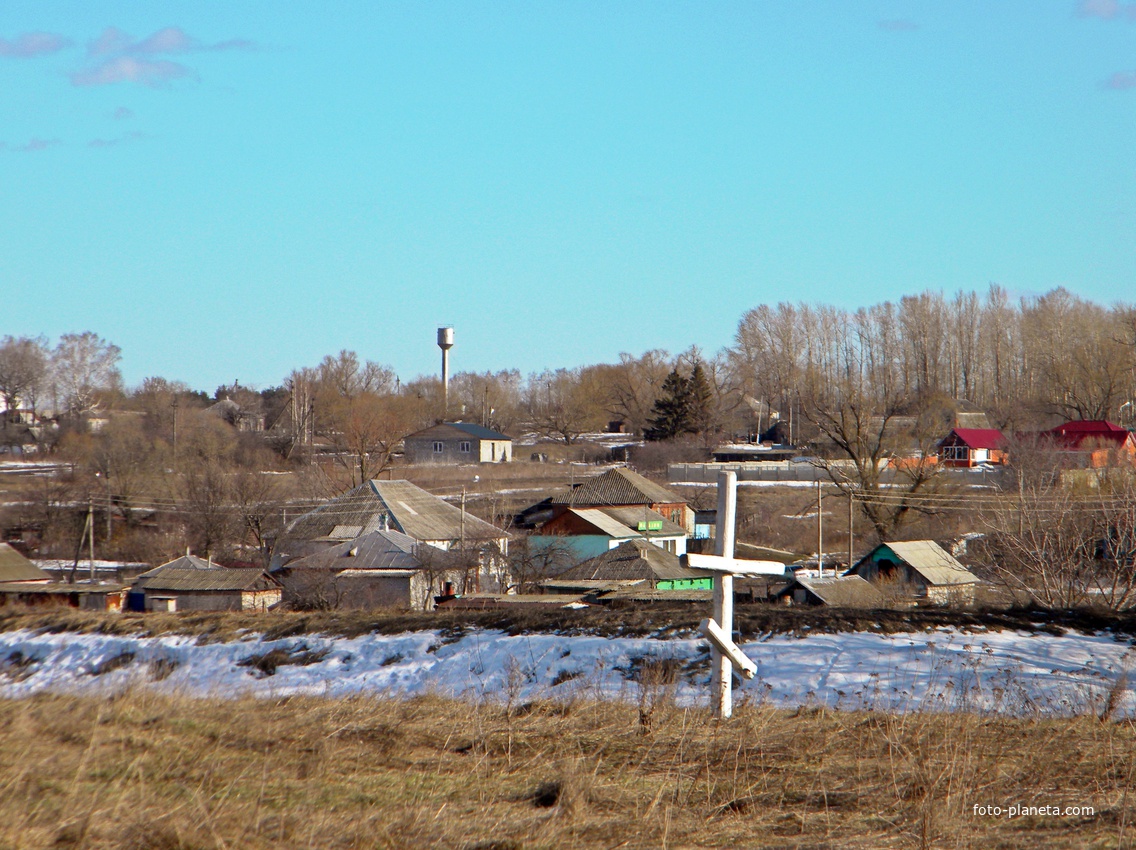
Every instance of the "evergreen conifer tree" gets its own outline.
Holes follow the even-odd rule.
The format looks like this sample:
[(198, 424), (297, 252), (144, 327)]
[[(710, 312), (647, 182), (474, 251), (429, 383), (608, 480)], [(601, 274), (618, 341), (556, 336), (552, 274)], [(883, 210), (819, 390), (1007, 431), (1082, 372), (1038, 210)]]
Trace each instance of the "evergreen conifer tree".
[(691, 412), (690, 381), (674, 369), (663, 382), (660, 395), (656, 400), (652, 409), (652, 417), (645, 432), (646, 439), (654, 441), (671, 439), (678, 435), (689, 431), (691, 423)]
[(687, 382), (687, 390), (689, 413), (689, 420), (686, 430), (698, 434), (703, 434), (711, 430), (713, 417), (713, 405), (714, 399), (713, 392), (702, 365), (701, 361), (695, 361), (690, 377)]

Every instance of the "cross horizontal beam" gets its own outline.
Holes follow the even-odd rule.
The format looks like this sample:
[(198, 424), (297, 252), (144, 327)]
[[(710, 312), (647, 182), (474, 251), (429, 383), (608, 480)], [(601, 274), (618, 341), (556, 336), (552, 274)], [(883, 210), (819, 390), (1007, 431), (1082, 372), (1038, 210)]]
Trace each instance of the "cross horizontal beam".
[(767, 575), (784, 576), (786, 568), (784, 563), (773, 561), (738, 559), (738, 558), (701, 554), (689, 553), (682, 556), (683, 565), (689, 568), (702, 570), (718, 573), (727, 573), (740, 576)]

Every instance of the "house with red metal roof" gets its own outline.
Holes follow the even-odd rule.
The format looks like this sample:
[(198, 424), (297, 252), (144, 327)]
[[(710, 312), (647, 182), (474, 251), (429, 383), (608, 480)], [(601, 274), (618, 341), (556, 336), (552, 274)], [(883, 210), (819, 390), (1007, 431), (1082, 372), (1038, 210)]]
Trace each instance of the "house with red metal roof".
[(967, 468), (983, 464), (1004, 464), (1007, 458), (1006, 439), (999, 429), (954, 428), (938, 445), (938, 456), (940, 464), (948, 467)]
[(1136, 465), (1136, 440), (1131, 432), (1124, 428), (1104, 420), (1074, 420), (1044, 432), (1043, 436), (1053, 440), (1059, 448), (1081, 455), (1082, 467), (1101, 468), (1120, 461)]

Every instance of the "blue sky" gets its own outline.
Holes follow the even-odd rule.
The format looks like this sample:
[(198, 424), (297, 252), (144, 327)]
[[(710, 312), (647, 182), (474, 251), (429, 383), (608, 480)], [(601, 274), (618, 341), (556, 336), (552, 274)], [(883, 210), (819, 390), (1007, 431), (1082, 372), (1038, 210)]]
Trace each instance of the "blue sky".
[(992, 281), (1022, 295), (1061, 286), (1103, 304), (1136, 297), (1136, 0), (1008, 0), (989, 2), (491, 2), (130, 2), (5, 0), (0, 29), (0, 282), (5, 298), (0, 334), (47, 334), (92, 330), (120, 346), (128, 385), (157, 374), (211, 391), (225, 381), (266, 387), (344, 347), (393, 366), (403, 379), (438, 371), (437, 326), (455, 325), (454, 371), (575, 366), (660, 347), (676, 353), (694, 344), (712, 353), (729, 344), (744, 311), (765, 301), (800, 300), (856, 307), (927, 289), (984, 291)]

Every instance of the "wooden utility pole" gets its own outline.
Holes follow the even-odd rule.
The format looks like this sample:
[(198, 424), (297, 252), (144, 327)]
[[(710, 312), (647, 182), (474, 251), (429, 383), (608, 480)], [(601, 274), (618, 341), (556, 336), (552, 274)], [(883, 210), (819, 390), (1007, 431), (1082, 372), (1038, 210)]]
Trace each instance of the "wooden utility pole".
[(848, 566), (849, 570), (853, 566), (854, 548), (854, 503), (853, 490), (849, 486), (848, 497)]
[[(718, 498), (716, 526), (715, 554), (725, 558), (733, 558), (735, 554), (735, 536), (737, 477), (734, 471), (721, 471), (718, 478)], [(712, 678), (713, 698), (717, 716), (723, 720), (732, 716), (732, 686), (733, 664), (717, 646), (712, 645)], [(733, 628), (734, 582), (732, 574), (723, 573), (712, 578), (713, 618), (728, 638), (732, 637)]]
[(89, 535), (89, 556), (90, 578), (93, 583), (95, 579), (94, 550), (94, 533), (93, 510), (93, 498), (89, 495), (88, 506), (88, 515), (86, 525)]

